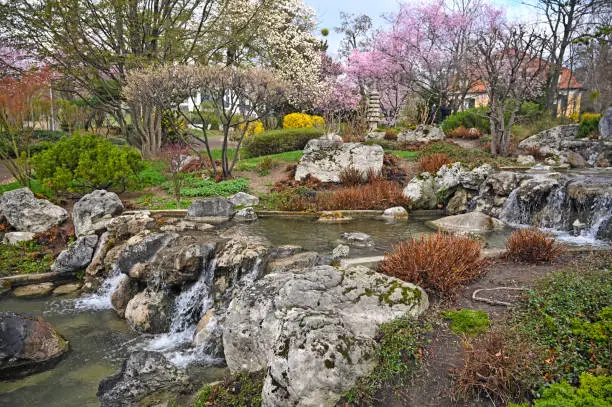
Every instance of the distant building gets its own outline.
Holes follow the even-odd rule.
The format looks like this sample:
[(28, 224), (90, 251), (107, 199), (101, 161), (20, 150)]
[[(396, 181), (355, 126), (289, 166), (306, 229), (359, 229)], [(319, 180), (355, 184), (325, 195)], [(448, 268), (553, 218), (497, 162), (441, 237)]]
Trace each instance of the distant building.
[[(556, 102), (558, 116), (570, 116), (580, 113), (581, 105), (581, 96), (582, 87), (575, 77), (572, 70), (563, 67), (558, 84), (559, 85), (558, 98)], [(484, 83), (478, 81), (467, 92), (463, 102), (462, 109), (486, 106), (490, 103)]]

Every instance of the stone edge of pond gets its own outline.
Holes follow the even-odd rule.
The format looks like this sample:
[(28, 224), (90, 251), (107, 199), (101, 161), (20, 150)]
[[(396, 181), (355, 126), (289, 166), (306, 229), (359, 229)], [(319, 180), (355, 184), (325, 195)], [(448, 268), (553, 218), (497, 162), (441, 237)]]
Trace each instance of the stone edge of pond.
[[(345, 210), (323, 211), (314, 212), (304, 211), (287, 211), (265, 210), (256, 210), (256, 214), (261, 217), (318, 217), (325, 213), (334, 212), (339, 212), (356, 217), (365, 217), (380, 216), (383, 214), (383, 210)], [(187, 210), (183, 209), (168, 210), (164, 209), (162, 210), (142, 210), (150, 213), (153, 216), (186, 217), (187, 215)], [(409, 211), (409, 214), (416, 216), (443, 216), (443, 210), (433, 209), (435, 210), (419, 210)], [(127, 215), (143, 211), (136, 210), (124, 211), (124, 215)]]

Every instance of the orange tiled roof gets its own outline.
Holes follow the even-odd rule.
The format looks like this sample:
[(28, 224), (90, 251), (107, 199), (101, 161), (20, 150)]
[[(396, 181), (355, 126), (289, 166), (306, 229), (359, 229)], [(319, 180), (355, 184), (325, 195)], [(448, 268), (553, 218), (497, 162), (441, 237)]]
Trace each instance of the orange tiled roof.
[[(561, 74), (558, 81), (559, 89), (567, 90), (568, 89), (578, 89), (582, 87), (571, 70), (567, 68), (562, 68)], [(479, 80), (472, 85), (468, 91), (468, 93), (485, 93), (486, 89), (484, 83)]]

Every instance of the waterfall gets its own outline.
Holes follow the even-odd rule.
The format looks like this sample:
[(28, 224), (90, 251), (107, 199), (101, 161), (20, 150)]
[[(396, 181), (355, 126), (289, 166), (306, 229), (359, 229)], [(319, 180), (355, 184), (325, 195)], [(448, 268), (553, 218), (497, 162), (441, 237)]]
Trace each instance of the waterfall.
[(112, 294), (115, 290), (121, 279), (122, 274), (118, 268), (114, 267), (109, 275), (95, 293), (85, 295), (74, 300), (74, 306), (76, 310), (97, 310), (112, 309), (111, 298)]
[(581, 232), (581, 236), (591, 239), (596, 239), (599, 231), (602, 226), (608, 223), (612, 216), (612, 196), (608, 195), (597, 196), (594, 200), (591, 210), (592, 215), (588, 226)]

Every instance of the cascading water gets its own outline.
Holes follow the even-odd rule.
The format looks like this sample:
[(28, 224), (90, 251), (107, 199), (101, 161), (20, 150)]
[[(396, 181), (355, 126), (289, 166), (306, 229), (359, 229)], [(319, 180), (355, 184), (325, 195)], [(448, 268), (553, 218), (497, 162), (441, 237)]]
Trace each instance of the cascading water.
[(119, 269), (116, 267), (112, 269), (110, 274), (103, 282), (96, 292), (88, 295), (83, 296), (74, 300), (74, 306), (76, 310), (97, 310), (112, 309), (111, 298), (112, 294), (116, 289), (121, 279), (122, 274)]

